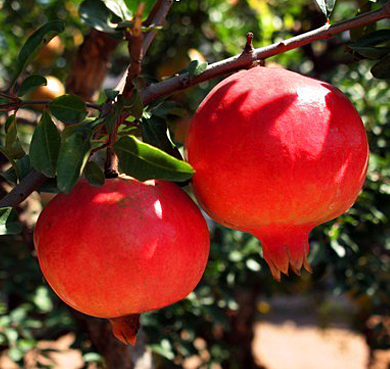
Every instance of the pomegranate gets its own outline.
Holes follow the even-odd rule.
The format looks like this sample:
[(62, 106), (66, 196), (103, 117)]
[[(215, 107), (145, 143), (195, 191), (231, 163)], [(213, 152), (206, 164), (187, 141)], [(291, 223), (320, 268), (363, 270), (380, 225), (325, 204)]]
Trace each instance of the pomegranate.
[(225, 226), (252, 234), (261, 241), (264, 256), (275, 278), (280, 280), (281, 272), (288, 274), (289, 267), (299, 275), (302, 265), (310, 272), (307, 257), (309, 251), (308, 236), (313, 228), (340, 215), (352, 206), (364, 182), (369, 154), (366, 133), (360, 117), (353, 105), (342, 92), (330, 84), (279, 68), (254, 67), (237, 73), (225, 79), (212, 90), (199, 107), (192, 120), (186, 142), (187, 159), (196, 171), (192, 181), (195, 195), (206, 212), (218, 222)]
[(182, 299), (195, 288), (203, 273), (209, 253), (209, 237), (206, 223), (199, 209), (186, 193), (175, 184), (162, 181), (150, 181), (140, 182), (130, 177), (107, 179), (103, 186), (95, 188), (82, 179), (69, 194), (59, 194), (48, 204), (39, 217), (34, 233), (34, 242), (40, 266), (47, 281), (62, 300), (74, 308), (88, 315), (109, 319), (115, 336), (124, 343), (133, 345), (139, 325), (139, 314), (166, 306)]

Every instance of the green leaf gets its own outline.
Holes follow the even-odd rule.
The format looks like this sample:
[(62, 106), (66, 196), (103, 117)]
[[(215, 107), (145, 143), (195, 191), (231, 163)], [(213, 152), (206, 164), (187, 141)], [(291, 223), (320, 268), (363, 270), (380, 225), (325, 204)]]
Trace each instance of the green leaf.
[(363, 47), (374, 46), (387, 43), (390, 41), (390, 29), (383, 29), (368, 33), (361, 37), (354, 43), (353, 47)]
[(123, 110), (124, 103), (124, 99), (123, 95), (119, 95), (116, 102), (112, 107), (110, 112), (105, 117), (105, 124), (108, 134), (110, 134)]
[(60, 20), (53, 20), (55, 21), (50, 21), (41, 27), (30, 36), (25, 43), (19, 53), (17, 61), (16, 70), (13, 78), (11, 82), (11, 86), (13, 86), (17, 79), (28, 63), (32, 60), (42, 47), (46, 45), (51, 39), (63, 31), (65, 27), (64, 22)]
[(109, 100), (113, 100), (118, 96), (119, 92), (120, 91), (108, 89), (106, 89), (104, 90), (105, 94)]
[(143, 142), (152, 145), (181, 160), (182, 158), (180, 153), (173, 143), (171, 141), (168, 136), (168, 132), (166, 120), (164, 118), (153, 116), (149, 119), (143, 119), (141, 127), (142, 127), (142, 134)]
[[(135, 13), (136, 10), (139, 2), (141, 2), (142, 1), (128, 0), (124, 0), (124, 2), (131, 13)], [(144, 15), (143, 13), (143, 18), (145, 18), (147, 17), (155, 2), (155, 0), (142, 0), (145, 4)]]
[(58, 159), (57, 170), (57, 185), (61, 192), (69, 192), (73, 187), (82, 174), (85, 165), (88, 159), (91, 147), (90, 141), (92, 134), (92, 130), (82, 125), (73, 125), (68, 127), (62, 132), (61, 139), (61, 145)]
[(374, 77), (380, 79), (386, 79), (390, 78), (390, 54), (388, 54), (385, 56), (376, 63), (374, 65), (371, 69), (371, 72)]
[(40, 192), (53, 193), (57, 193), (61, 192), (58, 187), (57, 184), (57, 178), (49, 178), (45, 181), (39, 186), (37, 190)]
[(6, 131), (6, 140), (5, 145), (6, 149), (13, 159), (18, 159), (22, 158), (25, 154), (25, 153), (21, 145), (18, 137), (15, 114), (12, 114), (7, 120), (6, 125), (5, 123)]
[(18, 220), (18, 215), (16, 211), (11, 207), (3, 207), (5, 208), (0, 208), (0, 235), (13, 235), (20, 234), (21, 232), (21, 226)]
[(7, 159), (11, 164), (16, 176), (16, 179), (15, 181), (22, 179), (20, 170), (15, 161), (12, 157), (11, 153), (4, 147), (1, 144), (0, 146), (0, 153), (2, 153)]
[(0, 104), (7, 104), (12, 102), (12, 98), (6, 96), (0, 95)]
[(126, 20), (131, 18), (132, 14), (127, 7), (127, 6), (124, 0), (103, 0), (105, 4), (106, 7), (119, 18), (122, 20)]
[(92, 161), (88, 161), (85, 167), (84, 171), (84, 175), (88, 182), (93, 185), (96, 186), (102, 186), (105, 182), (105, 176), (103, 171), (99, 166), (99, 165)]
[(66, 124), (72, 124), (81, 122), (85, 118), (87, 114), (86, 106), (84, 101), (78, 96), (69, 94), (66, 94), (55, 99), (49, 104), (49, 108), (52, 114), (59, 120)]
[(315, 0), (316, 3), (319, 7), (321, 11), (326, 17), (328, 19), (330, 16), (334, 8), (336, 1), (337, 0)]
[(48, 177), (54, 177), (56, 173), (57, 162), (58, 158), (61, 141), (60, 135), (57, 128), (46, 111), (44, 111), (40, 121), (35, 129), (31, 142), (29, 155), (30, 154), (31, 163), (34, 168)]
[(362, 56), (369, 59), (375, 60), (380, 59), (387, 54), (390, 53), (390, 47), (371, 47), (363, 46), (365, 47), (355, 46), (349, 46), (351, 47), (349, 48), (358, 53)]
[(144, 106), (142, 97), (138, 91), (134, 90), (131, 96), (125, 100), (124, 107), (124, 111), (128, 112), (137, 119), (139, 119), (142, 117)]
[(40, 86), (46, 86), (47, 82), (46, 78), (40, 75), (32, 75), (23, 80), (19, 89), (18, 94), (19, 97), (26, 95), (29, 92), (35, 89)]
[(197, 60), (192, 60), (189, 65), (188, 67), (188, 71), (190, 78), (193, 78), (198, 76), (204, 72), (207, 68), (208, 64), (207, 62), (201, 62)]
[(189, 114), (187, 110), (182, 108), (182, 105), (174, 101), (165, 101), (156, 106), (152, 111), (154, 116), (155, 115), (156, 115), (160, 117), (165, 117), (169, 115), (172, 115), (184, 118), (187, 118)]
[(119, 167), (123, 172), (136, 178), (141, 181), (149, 179), (158, 179), (172, 181), (184, 181), (190, 179), (195, 172), (188, 163), (177, 159), (154, 147), (140, 141), (133, 136), (121, 137), (114, 145), (114, 149), (119, 159)]
[[(32, 169), (29, 156), (25, 155), (24, 157), (18, 160), (14, 161), (14, 162), (13, 166), (4, 172), (0, 173), (0, 176), (6, 180), (8, 182), (12, 184), (17, 184), (18, 180), (24, 178), (31, 170)], [(16, 172), (14, 167), (16, 166), (17, 170)], [(1, 147), (0, 145), (0, 152), (2, 152)]]
[(116, 24), (112, 23), (111, 20), (112, 14), (103, 1), (99, 0), (86, 0), (82, 2), (79, 8), (79, 14), (83, 22), (96, 29), (103, 32), (110, 33), (116, 32)]

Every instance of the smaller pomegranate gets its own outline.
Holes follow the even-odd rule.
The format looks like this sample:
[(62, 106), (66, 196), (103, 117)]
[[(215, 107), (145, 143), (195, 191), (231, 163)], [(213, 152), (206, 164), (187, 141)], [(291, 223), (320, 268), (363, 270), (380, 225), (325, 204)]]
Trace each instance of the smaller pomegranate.
[(209, 236), (206, 223), (199, 209), (186, 193), (173, 183), (153, 180), (141, 182), (129, 177), (107, 179), (103, 186), (95, 188), (82, 179), (69, 194), (59, 194), (48, 204), (39, 217), (34, 234), (34, 242), (40, 266), (47, 281), (62, 300), (74, 308), (86, 314), (110, 320), (115, 336), (125, 344), (135, 345), (135, 336), (139, 327), (139, 315), (144, 312), (161, 308), (182, 299), (195, 288), (205, 269), (209, 251)]
[(279, 68), (254, 67), (237, 73), (225, 79), (212, 90), (199, 107), (192, 120), (186, 142), (188, 160), (196, 172), (193, 178), (193, 184), (195, 195), (207, 213), (218, 222), (228, 227), (250, 233), (262, 242), (264, 256), (275, 278), (279, 280), (282, 272), (287, 274), (290, 267), (298, 275), (302, 266), (311, 271), (306, 258), (309, 252), (308, 235), (313, 228), (340, 215), (352, 206), (364, 182), (369, 154), (366, 134), (361, 118), (352, 104), (342, 92), (330, 84)]

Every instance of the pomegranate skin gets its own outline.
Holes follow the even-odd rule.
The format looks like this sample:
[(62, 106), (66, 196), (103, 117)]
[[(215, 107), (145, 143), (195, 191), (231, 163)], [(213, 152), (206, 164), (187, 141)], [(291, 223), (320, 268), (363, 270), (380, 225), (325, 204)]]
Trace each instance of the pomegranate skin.
[[(186, 193), (175, 184), (161, 181), (152, 181), (140, 182), (132, 178), (107, 179), (103, 186), (95, 188), (82, 179), (69, 194), (59, 194), (48, 204), (39, 217), (34, 234), (34, 242), (42, 272), (53, 289), (67, 304), (86, 314), (103, 318), (112, 318), (113, 331), (127, 319), (135, 328), (138, 324), (132, 317), (144, 312), (164, 307), (183, 298), (193, 290), (201, 278), (205, 268), (209, 251), (209, 236), (206, 223), (199, 209)], [(122, 337), (123, 342), (133, 344), (133, 336), (128, 339)], [(119, 332), (119, 340), (124, 332)]]
[(262, 242), (264, 257), (276, 279), (280, 279), (280, 272), (287, 274), (289, 267), (298, 274), (303, 264), (310, 271), (306, 258), (309, 251), (308, 236), (313, 227), (335, 218), (352, 206), (363, 184), (366, 173), (369, 153), (366, 133), (359, 114), (346, 96), (333, 85), (279, 68), (254, 67), (237, 73), (225, 79), (214, 88), (200, 105), (192, 120), (186, 142), (186, 157), (196, 172), (193, 178), (193, 186), (196, 197), (203, 208), (213, 219), (225, 226), (253, 234)]

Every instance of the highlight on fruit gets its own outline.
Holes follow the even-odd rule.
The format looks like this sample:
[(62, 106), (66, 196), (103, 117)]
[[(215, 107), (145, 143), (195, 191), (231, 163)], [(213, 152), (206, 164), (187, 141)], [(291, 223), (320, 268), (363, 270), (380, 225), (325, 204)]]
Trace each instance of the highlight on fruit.
[(365, 180), (369, 151), (366, 133), (360, 116), (348, 98), (337, 88), (327, 83), (279, 68), (254, 67), (237, 73), (225, 79), (212, 90), (200, 105), (192, 120), (186, 142), (187, 159), (196, 172), (193, 178), (193, 187), (196, 197), (203, 208), (214, 220), (227, 227), (250, 233), (261, 241), (264, 257), (276, 279), (280, 281), (281, 273), (288, 274), (290, 269), (299, 275), (302, 265), (307, 271), (311, 270), (307, 260), (309, 250), (308, 235), (313, 228), (342, 214), (352, 206)]
[(209, 235), (206, 223), (199, 209), (187, 194), (174, 183), (154, 180), (140, 182), (130, 177), (107, 179), (103, 186), (95, 187), (81, 179), (69, 194), (60, 193), (48, 204), (39, 217), (34, 234), (34, 242), (40, 266), (47, 281), (61, 299), (75, 309), (89, 315), (109, 320), (115, 336), (125, 344), (134, 345), (139, 327), (139, 314), (161, 308), (183, 299), (195, 288), (203, 274), (209, 253)]

